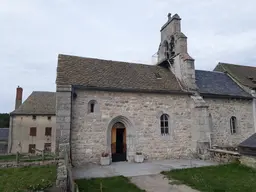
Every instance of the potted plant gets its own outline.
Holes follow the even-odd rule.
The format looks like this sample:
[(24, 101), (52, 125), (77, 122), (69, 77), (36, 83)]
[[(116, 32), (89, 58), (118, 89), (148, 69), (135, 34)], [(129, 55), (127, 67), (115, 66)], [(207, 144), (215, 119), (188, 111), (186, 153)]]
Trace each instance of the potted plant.
[(110, 165), (110, 156), (108, 152), (103, 152), (101, 155), (100, 164), (103, 165)]
[(135, 158), (135, 162), (140, 163), (142, 163), (144, 160), (144, 155), (140, 152), (136, 152)]

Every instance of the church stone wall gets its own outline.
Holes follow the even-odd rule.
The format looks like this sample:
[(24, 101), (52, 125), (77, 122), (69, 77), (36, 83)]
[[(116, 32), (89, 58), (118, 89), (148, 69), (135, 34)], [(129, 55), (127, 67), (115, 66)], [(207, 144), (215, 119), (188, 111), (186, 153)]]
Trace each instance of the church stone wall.
[[(254, 133), (253, 118), (253, 109), (252, 100), (248, 100), (226, 99), (215, 99), (205, 98), (205, 100), (209, 106), (209, 111), (211, 115), (211, 129), (212, 145), (225, 146), (236, 146), (241, 142), (246, 139)], [(231, 135), (230, 126), (230, 117), (235, 116), (237, 120), (237, 133)]]
[[(116, 92), (88, 91), (76, 90), (77, 97), (72, 102), (73, 105), (72, 110), (71, 143), (72, 157), (74, 165), (80, 165), (89, 162), (99, 163), (101, 153), (110, 148), (107, 145), (107, 135), (109, 123), (114, 118), (121, 115), (130, 120), (134, 128), (135, 134), (134, 142), (135, 150), (143, 153), (149, 159), (159, 159), (184, 157), (188, 157), (193, 150), (192, 147), (192, 135), (194, 122), (193, 121), (191, 107), (192, 101), (190, 97), (186, 95), (149, 94), (143, 93), (126, 93)], [(169, 114), (169, 135), (161, 135), (160, 128), (160, 116), (164, 113)], [(88, 113), (88, 103), (92, 100), (96, 100), (98, 104), (96, 113)], [(126, 140), (129, 140), (129, 133)]]

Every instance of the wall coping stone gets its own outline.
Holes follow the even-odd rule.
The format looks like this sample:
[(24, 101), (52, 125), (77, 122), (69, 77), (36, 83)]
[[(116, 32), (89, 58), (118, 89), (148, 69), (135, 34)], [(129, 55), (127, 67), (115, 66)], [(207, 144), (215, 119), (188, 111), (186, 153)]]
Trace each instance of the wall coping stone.
[(208, 149), (210, 152), (223, 153), (234, 155), (240, 156), (240, 153), (232, 151), (225, 150), (219, 149)]

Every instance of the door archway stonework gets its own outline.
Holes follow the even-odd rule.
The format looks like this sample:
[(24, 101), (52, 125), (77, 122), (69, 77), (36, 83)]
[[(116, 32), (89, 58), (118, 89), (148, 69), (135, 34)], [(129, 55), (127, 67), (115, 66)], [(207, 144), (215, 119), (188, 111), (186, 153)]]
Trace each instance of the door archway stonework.
[(111, 149), (111, 134), (112, 128), (114, 125), (114, 124), (119, 122), (124, 124), (124, 125), (126, 129), (126, 136), (127, 158), (126, 158), (128, 162), (132, 162), (134, 159), (135, 154), (136, 150), (136, 132), (134, 128), (133, 123), (126, 117), (121, 115), (114, 118), (108, 123), (107, 134), (107, 151), (111, 154), (112, 154)]

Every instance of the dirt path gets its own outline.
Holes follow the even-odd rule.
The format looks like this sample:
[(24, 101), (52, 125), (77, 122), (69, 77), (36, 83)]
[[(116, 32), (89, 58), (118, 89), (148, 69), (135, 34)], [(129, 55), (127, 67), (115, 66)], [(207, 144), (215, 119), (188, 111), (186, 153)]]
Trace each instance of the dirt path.
[(147, 191), (148, 192), (189, 192), (200, 192), (185, 185), (176, 185), (168, 184), (171, 182), (161, 174), (157, 174), (155, 175), (146, 175), (140, 176), (130, 177), (131, 182), (138, 186), (140, 188)]

